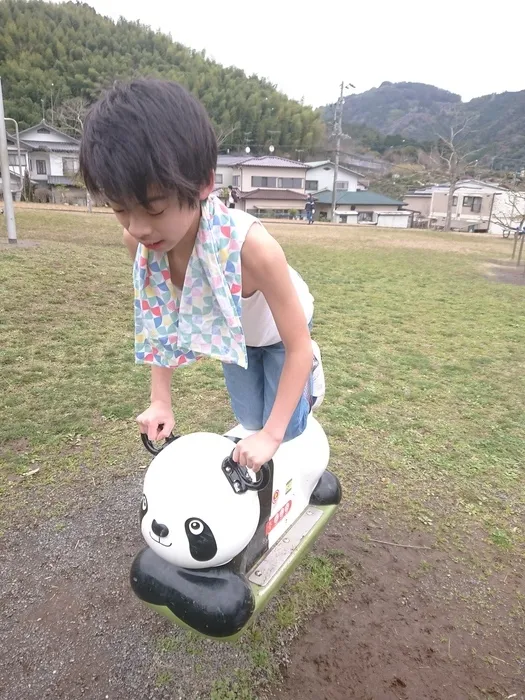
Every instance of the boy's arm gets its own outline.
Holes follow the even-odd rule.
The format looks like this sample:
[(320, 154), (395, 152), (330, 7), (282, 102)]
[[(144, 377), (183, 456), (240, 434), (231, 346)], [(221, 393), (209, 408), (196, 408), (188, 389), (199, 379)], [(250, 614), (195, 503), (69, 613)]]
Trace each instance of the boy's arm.
[(287, 262), (282, 248), (261, 225), (253, 225), (242, 248), (243, 280), (249, 280), (250, 287), (262, 291), (271, 310), (285, 349), (285, 360), (273, 408), (262, 431), (238, 443), (233, 456), (240, 463), (257, 470), (262, 464), (271, 459), (284, 437), (288, 425), (306, 385), (313, 364), (313, 354), (309, 330), (303, 309), (290, 276)]

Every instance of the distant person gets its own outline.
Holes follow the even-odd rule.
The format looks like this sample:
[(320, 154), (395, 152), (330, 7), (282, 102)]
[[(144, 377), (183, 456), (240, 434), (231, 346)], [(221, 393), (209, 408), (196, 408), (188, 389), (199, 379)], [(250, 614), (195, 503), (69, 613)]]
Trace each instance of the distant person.
[(233, 209), (234, 209), (239, 198), (237, 192), (233, 189), (232, 185), (228, 185), (228, 208)]
[(307, 199), (305, 205), (306, 216), (309, 224), (313, 224), (313, 218), (315, 211), (315, 201), (312, 194), (309, 194)]
[(108, 201), (124, 230), (123, 239), (134, 262), (133, 271), (136, 363), (151, 365), (151, 405), (136, 418), (141, 431), (154, 441), (168, 437), (174, 428), (171, 385), (173, 370), (207, 356), (221, 361), (233, 410), (240, 425), (255, 432), (235, 445), (233, 460), (256, 471), (273, 457), (281, 443), (303, 434), (310, 412), (321, 403), (324, 393), (324, 376), (318, 346), (310, 337), (314, 303), (306, 282), (289, 266), (280, 245), (254, 216), (226, 205), (213, 195), (218, 143), (204, 106), (178, 83), (163, 80), (141, 79), (114, 86), (93, 106), (85, 120), (80, 152), (80, 169), (89, 193)]

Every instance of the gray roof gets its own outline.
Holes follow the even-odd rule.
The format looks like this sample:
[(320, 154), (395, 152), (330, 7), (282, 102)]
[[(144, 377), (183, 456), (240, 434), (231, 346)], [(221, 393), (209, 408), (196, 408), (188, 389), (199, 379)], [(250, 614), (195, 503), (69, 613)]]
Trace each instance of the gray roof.
[[(331, 165), (335, 167), (335, 164), (328, 160), (324, 160), (320, 161), (306, 162), (306, 164), (310, 170), (311, 169), (326, 165)], [(339, 164), (338, 170), (342, 170), (353, 174), (363, 178), (363, 174), (357, 171), (350, 169), (343, 165)]]
[(71, 143), (75, 143), (80, 146), (80, 141), (77, 139), (47, 123), (44, 119), (38, 124), (34, 125), (20, 132), (20, 137), (38, 127), (44, 128), (54, 133), (64, 137), (65, 140)]
[(266, 156), (256, 157), (245, 155), (228, 155), (219, 154), (217, 162), (217, 166), (230, 167), (241, 166), (268, 167), (282, 167), (307, 169), (308, 165), (304, 162), (296, 161), (278, 156)]
[(218, 155), (217, 165), (225, 167), (233, 167), (246, 160), (249, 158), (247, 155), (238, 155), (222, 154)]
[(301, 168), (306, 170), (308, 167), (306, 163), (276, 156), (263, 156), (261, 157), (253, 157), (243, 161), (242, 164), (243, 167), (249, 166), (260, 167), (276, 167)]
[(289, 189), (257, 189), (241, 194), (241, 199), (252, 199), (275, 200), (287, 200), (300, 201), (302, 202), (306, 200), (306, 195)]
[(33, 150), (51, 152), (79, 153), (79, 144), (68, 142), (43, 142), (31, 141), (29, 142), (24, 142), (25, 145), (33, 149)]
[[(336, 204), (343, 205), (366, 205), (379, 206), (381, 205), (400, 206), (404, 205), (402, 201), (395, 200), (379, 193), (368, 190), (358, 191), (353, 192), (345, 191), (338, 192), (336, 196)], [(332, 200), (332, 192), (328, 190), (324, 190), (314, 195), (314, 199), (320, 204), (331, 204)]]

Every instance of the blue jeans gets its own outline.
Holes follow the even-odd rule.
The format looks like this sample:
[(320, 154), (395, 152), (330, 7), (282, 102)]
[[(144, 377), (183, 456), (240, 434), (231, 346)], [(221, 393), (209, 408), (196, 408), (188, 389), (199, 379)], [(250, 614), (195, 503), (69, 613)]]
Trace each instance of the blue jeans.
[[(224, 376), (233, 411), (237, 420), (246, 430), (259, 430), (263, 428), (271, 412), (274, 403), (285, 358), (285, 346), (280, 342), (270, 346), (260, 347), (247, 347), (248, 361), (248, 368), (244, 369), (238, 365), (223, 363)], [(302, 395), (289, 423), (284, 440), (288, 441), (300, 435), (305, 429), (310, 410), (311, 380), (310, 376), (310, 389)]]

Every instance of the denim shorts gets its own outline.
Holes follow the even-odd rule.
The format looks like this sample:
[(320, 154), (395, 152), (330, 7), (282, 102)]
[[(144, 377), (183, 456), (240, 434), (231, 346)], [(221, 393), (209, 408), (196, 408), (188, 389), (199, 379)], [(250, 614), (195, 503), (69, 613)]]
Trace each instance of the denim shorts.
[[(263, 428), (271, 412), (274, 403), (285, 358), (285, 348), (282, 341), (272, 345), (263, 347), (247, 347), (248, 363), (248, 368), (244, 369), (238, 365), (223, 363), (224, 376), (233, 411), (237, 420), (246, 430), (259, 430)], [(298, 436), (305, 430), (308, 416), (310, 412), (311, 376), (309, 382), (310, 386), (306, 387), (293, 414), (285, 434), (284, 440), (288, 441)]]

